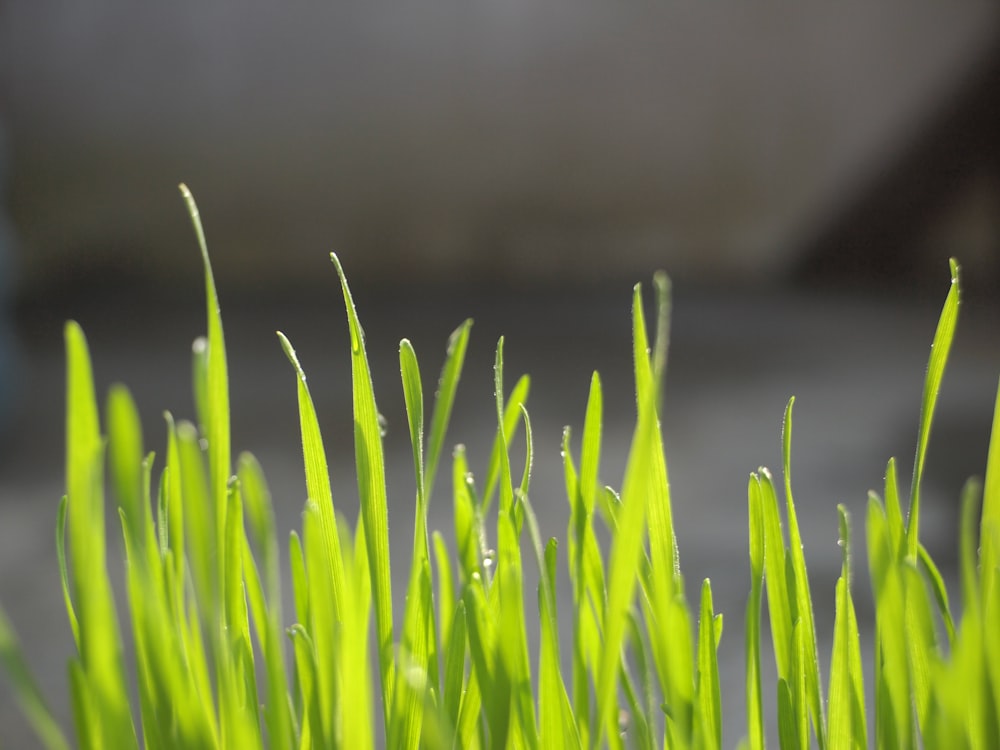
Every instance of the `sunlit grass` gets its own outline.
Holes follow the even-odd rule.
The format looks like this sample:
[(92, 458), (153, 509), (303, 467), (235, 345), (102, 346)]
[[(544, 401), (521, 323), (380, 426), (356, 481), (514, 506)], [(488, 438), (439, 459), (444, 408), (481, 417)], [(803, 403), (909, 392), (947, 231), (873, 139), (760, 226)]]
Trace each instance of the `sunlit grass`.
[[(791, 492), (792, 400), (784, 415), (782, 481), (763, 468), (751, 474), (748, 491), (750, 594), (745, 614), (746, 706), (721, 705), (717, 650), (724, 628), (706, 579), (694, 605), (685, 600), (659, 416), (668, 342), (670, 290), (664, 275), (654, 277), (657, 317), (651, 342), (639, 285), (632, 297), (636, 422), (620, 492), (600, 484), (603, 385), (593, 374), (577, 453), (568, 428), (562, 438), (568, 521), (565, 545), (541, 538), (531, 502), (532, 428), (526, 405), (531, 380), (524, 376), (506, 391), (502, 338), (494, 360), (496, 435), (489, 461), (477, 482), (460, 445), (452, 452), (452, 538), (427, 528), (427, 518), (472, 325), (467, 320), (451, 335), (433, 398), (425, 403), (425, 382), (412, 344), (400, 342), (400, 369), (415, 475), (413, 557), (393, 560), (406, 582), (404, 610), (394, 614), (383, 446), (363, 333), (341, 262), (331, 257), (341, 285), (349, 330), (360, 517), (353, 527), (338, 510), (330, 485), (327, 456), (306, 377), (290, 341), (278, 333), (297, 390), (307, 503), (283, 554), (276, 532), (271, 498), (260, 465), (245, 453), (232, 462), (226, 352), (220, 310), (198, 211), (183, 187), (206, 269), (207, 335), (195, 348), (195, 422), (165, 416), (166, 448), (162, 461), (145, 452), (136, 405), (124, 386), (109, 391), (102, 426), (84, 331), (67, 323), (66, 495), (58, 506), (56, 544), (64, 598), (76, 649), (67, 669), (76, 743), (80, 748), (223, 748), (506, 747), (719, 748), (723, 712), (746, 711), (746, 748), (764, 747), (764, 694), (773, 695), (781, 747), (995, 748), (1000, 726), (1000, 393), (984, 482), (970, 481), (963, 492), (960, 548), (961, 612), (952, 611), (941, 576), (919, 538), (920, 487), (933, 414), (957, 319), (960, 275), (956, 264), (930, 355), (906, 517), (893, 461), (888, 464), (883, 496), (871, 493), (865, 525), (868, 569), (875, 598), (874, 706), (867, 706), (853, 586), (858, 545), (845, 509), (838, 509), (843, 568), (836, 587), (832, 654), (819, 654), (806, 561)], [(70, 746), (30, 675), (9, 622), (0, 611), (0, 660), (40, 741), (50, 749)], [(116, 602), (109, 579), (104, 514), (106, 483), (118, 502), (117, 550), (125, 559), (127, 601)], [(282, 611), (282, 570), (290, 571), (295, 611)], [(773, 652), (778, 683), (763, 686), (760, 661)], [(538, 598), (525, 591), (525, 564), (538, 570)], [(761, 646), (761, 618), (766, 601), (773, 648)], [(129, 627), (134, 658), (126, 660), (120, 627)], [(523, 430), (525, 455), (510, 458), (516, 432)], [(559, 589), (570, 591), (571, 610), (558, 612)], [(527, 623), (537, 618), (539, 639), (533, 654)], [(558, 556), (565, 555), (570, 580), (558, 581)], [(490, 517), (496, 517), (496, 540), (486, 540)], [(607, 554), (597, 539), (607, 533)]]

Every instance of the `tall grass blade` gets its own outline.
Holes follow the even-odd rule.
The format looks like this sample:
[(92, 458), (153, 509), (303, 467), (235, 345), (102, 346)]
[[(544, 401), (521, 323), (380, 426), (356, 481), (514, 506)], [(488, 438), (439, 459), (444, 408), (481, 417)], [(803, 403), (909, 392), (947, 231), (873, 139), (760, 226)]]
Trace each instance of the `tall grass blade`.
[(782, 439), (783, 472), (788, 530), (788, 555), (794, 575), (794, 609), (804, 629), (802, 636), (806, 646), (804, 668), (810, 715), (820, 750), (826, 749), (826, 723), (813, 607), (803, 545), (799, 528), (792, 490), (791, 455), (794, 397), (791, 397), (786, 407), (783, 420)]
[(920, 499), (920, 488), (935, 407), (956, 327), (960, 302), (960, 269), (955, 259), (950, 259), (951, 283), (939, 320), (931, 347), (922, 400), (916, 452), (914, 463), (906, 541), (907, 556), (913, 561), (917, 560)]
[(330, 254), (340, 279), (348, 318), (351, 349), (355, 434), (355, 452), (361, 508), (371, 575), (371, 586), (374, 599), (384, 717), (387, 731), (392, 703), (392, 668), (393, 626), (388, 526), (384, 455), (371, 375), (365, 347), (364, 337), (344, 271), (336, 254)]
[(457, 388), (461, 376), (473, 321), (467, 318), (449, 337), (445, 361), (440, 375), (431, 419), (427, 449), (425, 483), (425, 493), (429, 499), (433, 494), (434, 483)]

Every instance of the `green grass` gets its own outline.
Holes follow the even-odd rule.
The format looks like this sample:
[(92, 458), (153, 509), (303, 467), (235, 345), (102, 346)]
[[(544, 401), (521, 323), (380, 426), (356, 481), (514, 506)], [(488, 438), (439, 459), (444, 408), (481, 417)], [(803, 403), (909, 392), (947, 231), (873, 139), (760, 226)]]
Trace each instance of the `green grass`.
[[(425, 405), (422, 372), (410, 341), (400, 342), (400, 369), (413, 456), (416, 493), (412, 558), (393, 561), (406, 572), (405, 606), (393, 613), (384, 454), (364, 336), (342, 265), (331, 257), (341, 284), (350, 334), (356, 464), (361, 511), (354, 527), (338, 512), (330, 485), (326, 452), (305, 374), (287, 337), (278, 334), (297, 388), (307, 502), (282, 558), (269, 491), (259, 464), (245, 453), (232, 462), (226, 350), (219, 305), (197, 207), (183, 187), (202, 254), (206, 281), (207, 335), (195, 349), (195, 423), (167, 415), (164, 459), (145, 452), (136, 406), (125, 387), (115, 386), (106, 399), (102, 428), (86, 340), (78, 324), (67, 323), (66, 495), (58, 506), (56, 536), (63, 595), (76, 649), (67, 669), (76, 743), (80, 748), (365, 748), (383, 741), (390, 747), (634, 748), (719, 748), (723, 713), (746, 710), (745, 748), (765, 747), (764, 704), (774, 705), (781, 748), (995, 748), (1000, 724), (1000, 392), (983, 483), (971, 481), (963, 491), (960, 554), (962, 612), (953, 611), (939, 572), (919, 539), (920, 491), (929, 434), (959, 308), (959, 268), (952, 262), (950, 286), (930, 353), (906, 517), (893, 460), (887, 466), (884, 493), (869, 496), (864, 542), (875, 601), (873, 706), (867, 704), (852, 581), (857, 544), (846, 509), (838, 508), (843, 567), (836, 588), (832, 654), (819, 655), (809, 578), (793, 500), (790, 463), (793, 400), (784, 414), (782, 482), (763, 469), (751, 475), (748, 490), (750, 594), (745, 613), (746, 707), (721, 705), (717, 650), (724, 626), (706, 579), (697, 604), (686, 601), (658, 413), (668, 345), (670, 290), (664, 275), (654, 277), (657, 317), (651, 342), (639, 285), (632, 297), (636, 422), (620, 492), (599, 484), (603, 400), (601, 378), (593, 376), (577, 453), (568, 429), (562, 437), (568, 520), (564, 549), (540, 536), (531, 501), (532, 434), (526, 377), (505, 390), (502, 338), (495, 357), (496, 439), (481, 484), (472, 476), (462, 447), (454, 449), (451, 470), (453, 538), (427, 528), (427, 518), (471, 330), (468, 320), (451, 335), (433, 400)], [(0, 660), (27, 717), (46, 748), (70, 746), (33, 681), (9, 622), (0, 610)], [(125, 556), (127, 602), (116, 602), (109, 579), (104, 511), (107, 484), (118, 502), (117, 554)], [(515, 477), (510, 454), (516, 432), (524, 431), (524, 474)], [(282, 569), (290, 571), (295, 612), (282, 612)], [(537, 607), (525, 590), (525, 564), (538, 571)], [(763, 686), (761, 662), (772, 651), (778, 683)], [(773, 648), (760, 643), (765, 601)], [(537, 618), (540, 637), (532, 654), (527, 620)], [(125, 659), (121, 627), (129, 627), (134, 658)], [(571, 592), (571, 611), (558, 612), (559, 589)], [(564, 553), (570, 580), (558, 581), (559, 555)], [(496, 517), (496, 540), (485, 539), (490, 516)], [(608, 533), (607, 555), (597, 538)]]

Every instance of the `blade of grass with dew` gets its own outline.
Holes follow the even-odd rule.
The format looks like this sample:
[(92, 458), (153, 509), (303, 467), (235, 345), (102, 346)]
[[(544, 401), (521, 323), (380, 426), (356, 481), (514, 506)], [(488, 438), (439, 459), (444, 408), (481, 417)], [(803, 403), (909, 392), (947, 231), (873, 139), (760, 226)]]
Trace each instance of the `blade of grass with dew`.
[(746, 609), (745, 626), (746, 689), (747, 707), (747, 741), (749, 750), (764, 750), (764, 727), (761, 676), (760, 637), (762, 592), (764, 577), (765, 534), (759, 476), (752, 474), (748, 483), (749, 549), (751, 577), (751, 589)]
[(286, 356), (296, 371), (301, 438), (306, 482), (307, 496), (318, 505), (323, 553), (330, 571), (332, 604), (335, 622), (342, 619), (345, 581), (345, 572), (334, 508), (328, 462), (316, 411), (307, 382), (305, 373), (289, 340), (279, 331), (277, 335)]
[(568, 427), (563, 438), (564, 473), (571, 507), (569, 537), (569, 564), (574, 595), (575, 631), (573, 666), (573, 702), (582, 744), (588, 744), (591, 718), (589, 671), (595, 678), (601, 648), (600, 627), (604, 617), (605, 585), (603, 564), (593, 527), (593, 513), (597, 496), (603, 412), (603, 394), (599, 376), (596, 372), (592, 375), (586, 410), (581, 447), (581, 474), (577, 475), (570, 450)]
[(440, 375), (432, 414), (428, 441), (425, 474), (425, 492), (428, 499), (433, 495), (434, 483), (458, 384), (462, 371), (473, 321), (467, 318), (449, 337), (446, 353), (446, 358)]
[[(307, 563), (311, 562), (308, 578), (315, 579), (317, 588), (306, 588), (318, 595), (318, 601), (310, 594), (310, 618), (301, 622), (308, 623), (318, 665), (332, 664), (334, 652), (332, 636), (336, 623), (343, 621), (346, 581), (345, 566), (333, 501), (327, 457), (317, 415), (304, 370), (290, 341), (280, 332), (276, 332), (284, 353), (296, 372), (297, 396), (307, 496), (315, 508), (318, 526), (309, 525), (305, 540)], [(335, 682), (336, 675), (328, 669), (319, 669), (315, 676), (317, 705), (328, 707), (323, 713), (324, 735), (330, 737), (333, 730), (329, 722), (337, 693)]]
[(70, 321), (65, 328), (67, 362), (66, 429), (66, 468), (72, 589), (79, 615), (80, 657), (75, 678), (77, 688), (88, 695), (74, 702), (74, 708), (94, 713), (78, 719), (88, 726), (88, 734), (80, 734), (102, 745), (124, 748), (136, 747), (138, 742), (130, 713), (117, 615), (107, 571), (104, 516), (103, 449), (89, 352), (82, 328)]
[(832, 748), (867, 748), (867, 736), (864, 705), (863, 674), (861, 665), (856, 616), (850, 590), (851, 582), (851, 557), (848, 513), (843, 505), (838, 505), (840, 528), (840, 538), (839, 543), (842, 548), (842, 571), (836, 586), (836, 608), (834, 630), (834, 640), (831, 663), (828, 739)]
[(868, 561), (875, 606), (875, 636), (876, 646), (875, 685), (875, 738), (880, 747), (909, 747), (912, 722), (909, 673), (905, 638), (898, 637), (899, 623), (904, 621), (905, 607), (898, 569), (900, 563), (898, 553), (893, 551), (893, 533), (886, 513), (875, 494), (870, 492), (867, 517)]
[[(424, 696), (428, 685), (436, 683), (436, 668), (431, 672), (430, 657), (437, 658), (433, 650), (433, 605), (429, 575), (429, 553), (426, 526), (426, 503), (424, 478), (423, 431), (423, 391), (418, 362), (412, 344), (403, 338), (399, 348), (400, 369), (412, 448), (416, 486), (416, 501), (413, 546), (400, 646), (397, 660), (396, 681), (388, 735), (388, 746), (413, 749), (419, 745), (423, 720)], [(423, 676), (423, 686), (417, 688), (414, 675), (418, 670)]]
[[(530, 392), (531, 378), (527, 375), (522, 375), (518, 380), (507, 398), (502, 422), (504, 434), (509, 442), (514, 439), (521, 420), (520, 409), (522, 405), (526, 403)], [(500, 477), (501, 446), (498, 435), (494, 439), (487, 467), (485, 489), (481, 497), (481, 508), (484, 515), (489, 511)]]
[(13, 688), (14, 695), (43, 745), (50, 750), (65, 750), (69, 746), (60, 728), (30, 672), (14, 630), (4, 610), (0, 606), (0, 662)]
[(244, 568), (256, 575), (255, 562), (250, 543), (257, 548), (262, 559), (264, 579), (263, 585), (251, 586), (248, 575), (248, 591), (254, 591), (257, 599), (256, 626), (266, 669), (267, 699), (264, 709), (270, 747), (276, 750), (292, 750), (293, 744), (292, 722), (288, 712), (281, 589), (281, 575), (274, 514), (271, 498), (261, 467), (252, 455), (244, 453), (238, 459), (238, 474), (242, 487), (249, 533), (244, 549)]
[(701, 607), (698, 644), (698, 669), (696, 699), (696, 712), (698, 716), (696, 732), (701, 735), (701, 747), (710, 748), (721, 748), (721, 697), (717, 657), (716, 624), (709, 579), (704, 579), (701, 591)]
[(207, 343), (204, 388), (205, 415), (203, 425), (208, 446), (210, 485), (217, 519), (216, 540), (220, 566), (224, 564), (225, 554), (225, 515), (231, 469), (230, 444), (230, 413), (228, 379), (228, 369), (220, 307), (200, 214), (192, 194), (186, 186), (181, 183), (180, 188), (187, 207), (201, 253), (204, 269), (207, 316)]
[(365, 347), (364, 337), (347, 280), (339, 259), (335, 253), (331, 253), (331, 258), (340, 279), (348, 320), (351, 345), (352, 381), (355, 427), (355, 452), (360, 500), (371, 579), (371, 586), (374, 599), (384, 720), (388, 732), (392, 701), (392, 675), (393, 627), (388, 519), (383, 448), (371, 374)]
[[(499, 452), (499, 494), (497, 528), (497, 575), (499, 602), (499, 637), (496, 642), (501, 660), (510, 681), (513, 712), (517, 722), (510, 741), (532, 748), (537, 747), (537, 732), (534, 711), (524, 609), (523, 578), (519, 538), (518, 509), (515, 500), (509, 456), (509, 445), (504, 423), (505, 412), (503, 394), (503, 336), (497, 343), (494, 370), (494, 376)], [(525, 425), (527, 454), (525, 479), (529, 477), (532, 458), (531, 426), (522, 404), (519, 409)]]
[[(788, 551), (794, 576), (794, 608), (804, 627), (803, 637), (807, 647), (804, 667), (810, 714), (820, 750), (827, 748), (823, 695), (815, 626), (815, 620), (802, 540), (799, 528), (792, 490), (791, 455), (794, 397), (790, 397), (784, 413), (782, 431), (782, 447), (783, 473), (789, 546)], [(801, 711), (801, 707), (797, 706), (795, 711)]]
[(479, 506), (475, 498), (474, 485), (467, 463), (464, 445), (457, 445), (453, 455), (453, 520), (459, 565), (460, 579), (463, 586), (468, 585), (474, 575), (479, 575), (482, 567), (485, 542)]
[(960, 303), (960, 268), (955, 259), (950, 259), (951, 284), (937, 326), (928, 363), (922, 400), (916, 453), (914, 464), (906, 539), (906, 551), (909, 558), (916, 562), (918, 551), (919, 515), (920, 507), (920, 489), (929, 437), (937, 399), (955, 332)]

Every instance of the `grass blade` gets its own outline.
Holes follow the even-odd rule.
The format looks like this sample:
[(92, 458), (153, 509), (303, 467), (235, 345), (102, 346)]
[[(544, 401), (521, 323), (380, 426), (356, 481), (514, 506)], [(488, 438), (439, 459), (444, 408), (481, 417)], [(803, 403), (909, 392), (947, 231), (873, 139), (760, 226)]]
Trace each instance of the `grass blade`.
[(960, 302), (960, 269), (955, 259), (950, 259), (951, 283), (940, 317), (931, 348), (922, 398), (918, 437), (911, 489), (910, 506), (906, 539), (907, 556), (913, 561), (917, 560), (920, 499), (920, 487), (928, 443), (937, 399), (955, 332)]
[(348, 320), (351, 348), (352, 373), (355, 431), (355, 452), (359, 491), (374, 601), (383, 704), (383, 712), (387, 732), (392, 700), (392, 668), (393, 626), (390, 561), (384, 455), (370, 369), (365, 348), (364, 337), (344, 271), (336, 254), (330, 254), (340, 279)]

